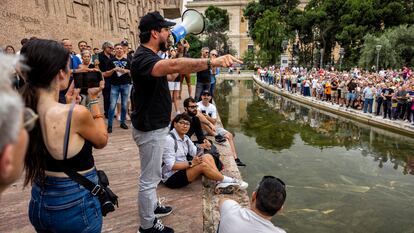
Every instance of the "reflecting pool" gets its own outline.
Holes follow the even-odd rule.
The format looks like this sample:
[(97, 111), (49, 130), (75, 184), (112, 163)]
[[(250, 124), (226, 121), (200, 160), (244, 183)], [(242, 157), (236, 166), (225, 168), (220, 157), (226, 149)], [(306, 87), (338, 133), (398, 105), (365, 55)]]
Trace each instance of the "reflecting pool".
[(227, 129), (235, 133), (236, 147), (240, 158), (248, 165), (244, 168), (240, 168), (243, 178), (250, 183), (249, 195), (263, 175), (273, 175), (282, 179), (287, 185), (287, 200), (282, 214), (273, 219), (274, 223), (290, 232), (414, 232), (414, 139), (406, 137), (368, 126), (305, 106), (259, 88), (253, 81), (232, 81), (227, 80), (219, 84), (215, 99), (222, 122)]

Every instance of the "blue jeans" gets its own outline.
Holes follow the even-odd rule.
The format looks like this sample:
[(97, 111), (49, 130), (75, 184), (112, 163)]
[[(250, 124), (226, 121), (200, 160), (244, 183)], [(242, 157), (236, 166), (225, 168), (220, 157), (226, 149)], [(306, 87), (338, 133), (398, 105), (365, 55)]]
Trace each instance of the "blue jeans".
[[(76, 233), (80, 232), (95, 233), (101, 232), (102, 226), (102, 217), (100, 204), (98, 198), (94, 196), (82, 186), (69, 178), (60, 178), (47, 176), (45, 180), (44, 190), (36, 182), (32, 187), (31, 198), (29, 205), (29, 218), (31, 223), (37, 232), (43, 232)], [(96, 169), (83, 175), (96, 184), (98, 180)]]
[(111, 88), (110, 103), (108, 119), (108, 127), (112, 127), (115, 112), (116, 104), (120, 93), (121, 95), (121, 123), (125, 123), (126, 119), (128, 99), (129, 92), (129, 88), (130, 84), (124, 84), (122, 85), (112, 85)]
[(210, 81), (211, 79), (210, 86), (210, 94), (213, 98), (214, 96), (214, 92), (216, 84), (216, 79), (215, 75), (211, 75)]
[(355, 93), (348, 92), (347, 100), (349, 101), (353, 101), (357, 98), (356, 97)]
[(196, 86), (195, 100), (198, 102), (199, 101), (201, 101), (201, 93), (205, 90), (210, 90), (210, 83), (197, 83)]
[[(369, 99), (365, 98), (364, 103), (364, 113), (367, 113), (367, 109), (368, 109), (368, 112), (371, 113), (372, 113), (372, 111), (373, 99)], [(369, 108), (368, 106), (369, 104)]]

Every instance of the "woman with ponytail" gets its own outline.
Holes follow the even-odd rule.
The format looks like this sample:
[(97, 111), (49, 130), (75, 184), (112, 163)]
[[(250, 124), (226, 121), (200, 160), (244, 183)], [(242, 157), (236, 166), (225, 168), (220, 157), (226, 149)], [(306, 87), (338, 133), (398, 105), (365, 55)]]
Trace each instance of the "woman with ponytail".
[[(81, 174), (93, 182), (98, 182), (92, 154), (92, 147), (100, 149), (106, 146), (108, 138), (105, 123), (98, 104), (98, 98), (104, 85), (103, 80), (99, 88), (89, 88), (88, 93), (90, 99), (89, 110), (83, 106), (70, 104), (80, 100), (79, 91), (75, 89), (72, 83), (66, 96), (67, 104), (58, 103), (59, 91), (67, 88), (70, 76), (69, 61), (69, 51), (58, 42), (50, 40), (37, 39), (29, 42), (22, 47), (21, 54), (24, 58), (24, 65), (28, 68), (24, 75), (27, 82), (23, 89), (22, 95), (26, 105), (34, 110), (40, 116), (35, 127), (30, 133), (30, 141), (25, 163), (26, 174), (25, 185), (32, 184), (32, 193), (29, 205), (29, 219), (37, 232), (101, 232), (102, 224), (102, 219), (99, 200), (86, 189), (71, 179), (63, 172), (64, 168), (68, 168)], [(68, 119), (70, 119), (69, 142), (67, 149), (67, 159), (63, 161), (64, 157), (64, 138)], [(72, 118), (68, 117), (69, 111), (73, 111)]]

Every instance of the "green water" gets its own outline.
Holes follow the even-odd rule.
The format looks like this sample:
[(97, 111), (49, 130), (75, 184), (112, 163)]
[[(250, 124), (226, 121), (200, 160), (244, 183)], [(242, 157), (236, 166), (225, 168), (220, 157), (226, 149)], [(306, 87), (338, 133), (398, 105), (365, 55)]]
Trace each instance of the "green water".
[(287, 185), (287, 199), (283, 213), (273, 218), (274, 223), (289, 232), (365, 232), (414, 232), (414, 140), (361, 124), (304, 106), (258, 88), (252, 81), (225, 81), (218, 86), (216, 101), (224, 127), (235, 133), (236, 147), (240, 158), (248, 165), (240, 169), (243, 177), (250, 184), (249, 195), (263, 175), (274, 175), (284, 180)]

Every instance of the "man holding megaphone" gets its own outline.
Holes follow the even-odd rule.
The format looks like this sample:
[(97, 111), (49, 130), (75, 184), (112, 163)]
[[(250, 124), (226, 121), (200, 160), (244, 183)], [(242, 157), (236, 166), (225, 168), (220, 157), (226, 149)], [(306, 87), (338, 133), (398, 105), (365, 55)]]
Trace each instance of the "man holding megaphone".
[[(135, 110), (131, 117), (133, 128), (133, 137), (139, 149), (139, 153), (141, 169), (139, 184), (139, 194), (138, 198), (140, 222), (139, 232), (159, 232), (165, 233), (175, 232), (171, 228), (163, 226), (161, 222), (155, 216), (165, 216), (172, 212), (171, 207), (166, 207), (157, 202), (156, 188), (161, 179), (161, 171), (162, 157), (165, 140), (168, 133), (168, 129), (172, 107), (171, 95), (168, 86), (168, 80), (173, 80), (178, 72), (183, 74), (196, 72), (216, 67), (228, 67), (235, 63), (243, 63), (231, 55), (226, 55), (213, 59), (208, 58), (204, 59), (195, 59), (187, 58), (169, 59), (163, 60), (156, 54), (160, 51), (167, 51), (169, 38), (171, 35), (170, 27), (175, 25), (175, 23), (167, 21), (157, 12), (151, 12), (141, 18), (139, 26), (140, 33), (139, 36), (141, 44), (137, 50), (133, 58), (131, 68), (131, 73), (135, 89), (134, 100)], [(191, 33), (193, 28), (186, 26), (186, 33)]]

